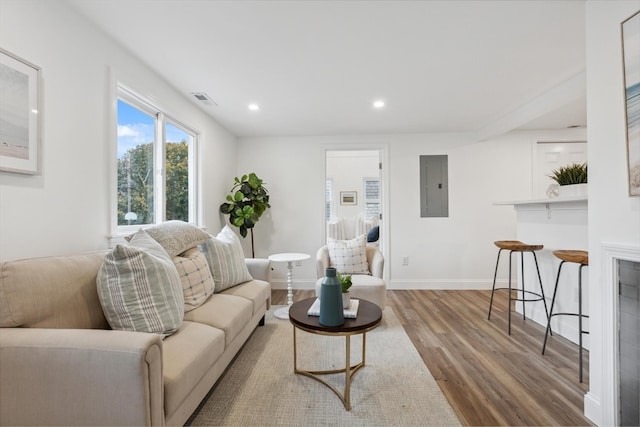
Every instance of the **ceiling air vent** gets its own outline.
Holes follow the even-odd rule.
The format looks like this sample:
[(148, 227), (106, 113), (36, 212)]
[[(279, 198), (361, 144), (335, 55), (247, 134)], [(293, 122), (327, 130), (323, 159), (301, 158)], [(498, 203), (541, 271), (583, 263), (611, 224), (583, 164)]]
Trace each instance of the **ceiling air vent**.
[(217, 106), (217, 102), (216, 104), (206, 93), (202, 92), (192, 92), (192, 94), (197, 100), (206, 105), (213, 106)]

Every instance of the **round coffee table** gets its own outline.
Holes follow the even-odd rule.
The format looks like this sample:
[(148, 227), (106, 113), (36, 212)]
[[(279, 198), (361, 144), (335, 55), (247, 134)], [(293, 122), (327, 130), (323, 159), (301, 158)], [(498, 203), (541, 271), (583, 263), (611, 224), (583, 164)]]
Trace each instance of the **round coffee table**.
[[(306, 314), (316, 298), (309, 298), (292, 304), (289, 310), (289, 319), (293, 326), (293, 347), (294, 373), (307, 376), (320, 382), (332, 390), (342, 401), (347, 411), (351, 409), (350, 398), (350, 389), (352, 378), (358, 370), (365, 366), (366, 338), (366, 332), (378, 327), (382, 319), (382, 311), (376, 304), (360, 299), (357, 317), (353, 319), (346, 319), (343, 325), (330, 327), (321, 325), (318, 316), (310, 316)], [(311, 371), (299, 369), (297, 365), (297, 350), (296, 333), (297, 329), (314, 334), (345, 337), (345, 368), (332, 370)], [(360, 363), (351, 366), (350, 355), (350, 336), (362, 333), (362, 357)], [(334, 386), (323, 379), (320, 375), (332, 374), (345, 372), (345, 387), (342, 393)]]

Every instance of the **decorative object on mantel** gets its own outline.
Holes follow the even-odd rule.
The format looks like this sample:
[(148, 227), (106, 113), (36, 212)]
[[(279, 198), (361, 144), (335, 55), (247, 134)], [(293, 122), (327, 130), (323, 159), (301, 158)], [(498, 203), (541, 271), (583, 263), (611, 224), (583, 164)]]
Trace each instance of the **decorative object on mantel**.
[(548, 176), (559, 185), (558, 190), (558, 195), (561, 197), (587, 197), (587, 182), (588, 176), (586, 163), (573, 163), (552, 171), (552, 174)]
[(343, 311), (341, 286), (340, 281), (336, 276), (337, 270), (332, 267), (327, 267), (325, 273), (325, 278), (322, 282), (320, 296), (320, 315), (319, 324), (326, 326), (340, 326), (344, 324), (344, 316)]
[(347, 309), (350, 305), (350, 295), (349, 290), (352, 285), (352, 279), (351, 275), (343, 275), (337, 272), (337, 276), (340, 282), (341, 286), (342, 297), (343, 307)]
[(640, 63), (638, 59), (638, 50), (640, 46), (640, 11), (621, 23), (622, 40), (625, 101), (627, 149), (629, 192), (629, 196), (640, 196)]
[(39, 94), (40, 68), (0, 48), (0, 91), (2, 95), (0, 99), (0, 160), (0, 170), (26, 174), (40, 174), (40, 118), (41, 114)]
[(224, 214), (228, 214), (230, 223), (240, 229), (240, 233), (243, 238), (247, 236), (247, 230), (251, 230), (251, 237), (252, 257), (255, 258), (255, 251), (253, 235), (253, 228), (267, 208), (270, 208), (268, 191), (263, 185), (263, 180), (258, 177), (254, 172), (247, 175), (243, 175), (241, 178), (235, 177), (233, 186), (230, 194), (225, 197), (227, 201), (220, 206), (220, 212)]

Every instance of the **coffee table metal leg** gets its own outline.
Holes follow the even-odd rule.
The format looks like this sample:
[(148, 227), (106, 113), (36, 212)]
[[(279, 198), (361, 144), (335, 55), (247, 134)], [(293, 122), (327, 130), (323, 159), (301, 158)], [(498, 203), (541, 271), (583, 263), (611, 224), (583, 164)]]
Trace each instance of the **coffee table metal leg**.
[[(333, 391), (339, 397), (347, 411), (351, 410), (350, 393), (351, 382), (353, 377), (359, 369), (365, 366), (366, 332), (362, 334), (362, 361), (352, 366), (350, 360), (351, 345), (350, 344), (350, 334), (345, 335), (345, 368), (332, 370), (306, 371), (308, 370), (298, 369), (297, 364), (297, 340), (296, 327), (293, 325), (293, 351), (294, 373), (310, 377), (323, 384)], [(345, 386), (343, 394), (333, 385), (321, 378), (320, 375), (341, 373), (345, 372)]]

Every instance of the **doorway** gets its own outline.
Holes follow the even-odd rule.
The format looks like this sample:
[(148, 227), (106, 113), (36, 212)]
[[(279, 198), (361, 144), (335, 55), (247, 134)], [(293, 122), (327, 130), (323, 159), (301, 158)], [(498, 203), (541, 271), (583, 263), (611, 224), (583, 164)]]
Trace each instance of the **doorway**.
[(376, 244), (384, 254), (387, 227), (383, 225), (385, 218), (383, 167), (383, 150), (365, 149), (327, 149), (325, 157), (325, 240), (330, 237), (341, 239), (350, 239), (363, 233), (368, 235), (369, 244)]

